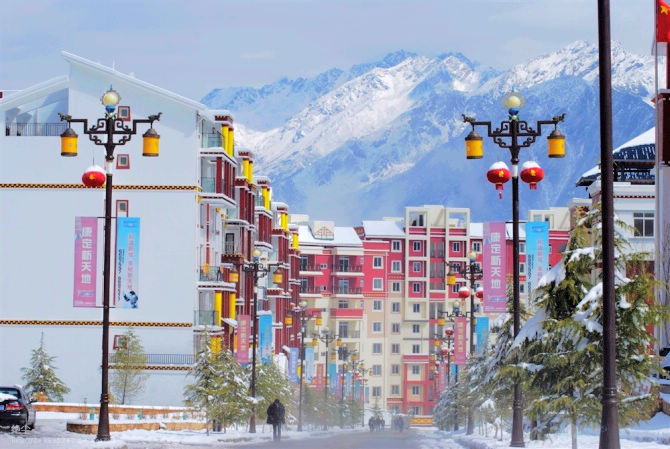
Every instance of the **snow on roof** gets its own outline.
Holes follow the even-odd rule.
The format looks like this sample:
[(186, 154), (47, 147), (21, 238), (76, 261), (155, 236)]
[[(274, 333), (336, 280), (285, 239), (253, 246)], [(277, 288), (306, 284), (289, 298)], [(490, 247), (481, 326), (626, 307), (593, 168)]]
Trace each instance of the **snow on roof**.
[(363, 220), (363, 226), (366, 237), (404, 237), (404, 233), (398, 226), (396, 222), (387, 220)]
[[(520, 222), (519, 225), (519, 238), (520, 240), (524, 240), (526, 239), (525, 228), (525, 222)], [(506, 223), (506, 238), (511, 240), (513, 237), (513, 223)]]
[(355, 230), (353, 227), (334, 227), (334, 237), (331, 239), (319, 239), (314, 237), (310, 228), (305, 225), (299, 225), (299, 242), (301, 245), (306, 244), (336, 246), (362, 246), (362, 243)]
[[(655, 144), (655, 127), (653, 127), (641, 134), (631, 139), (613, 150), (613, 153), (629, 147), (633, 147), (642, 145), (646, 145)], [(596, 166), (585, 172), (581, 175), (580, 179), (589, 177), (600, 173), (600, 168), (598, 164)]]
[(237, 328), (238, 325), (237, 320), (230, 318), (222, 318), (222, 321), (227, 324), (234, 328)]
[(478, 237), (482, 238), (483, 236), (483, 223), (470, 222), (469, 232), (471, 237)]

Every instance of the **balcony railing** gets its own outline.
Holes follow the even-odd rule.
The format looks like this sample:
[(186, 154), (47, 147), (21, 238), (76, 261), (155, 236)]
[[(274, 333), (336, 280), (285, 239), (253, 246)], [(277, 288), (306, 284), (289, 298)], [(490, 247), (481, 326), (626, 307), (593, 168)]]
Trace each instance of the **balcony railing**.
[(319, 294), (322, 292), (321, 291), (319, 287), (305, 287), (301, 286), (300, 291), (300, 293), (307, 294)]
[(201, 187), (203, 192), (212, 193), (216, 192), (216, 179), (213, 177), (202, 177), (201, 180)]
[(202, 282), (212, 281), (213, 282), (223, 282), (227, 281), (227, 269), (220, 266), (213, 266), (203, 265), (200, 269), (200, 273), (199, 280)]
[(58, 123), (16, 123), (6, 124), (6, 136), (59, 136), (66, 130), (66, 123), (56, 122)]
[(219, 133), (204, 133), (202, 135), (201, 144), (202, 148), (221, 147), (222, 145), (222, 135)]
[(356, 339), (360, 338), (360, 331), (356, 330), (354, 331), (350, 330), (343, 333), (341, 328), (338, 334), (339, 337), (344, 339), (349, 338)]
[(242, 254), (242, 245), (239, 243), (229, 242), (225, 242), (224, 245), (224, 255), (235, 255)]
[[(194, 356), (191, 354), (158, 354), (146, 353), (141, 355), (144, 357), (142, 361), (148, 365), (194, 365)], [(118, 363), (121, 353), (117, 351), (110, 355), (110, 363)]]
[(197, 325), (215, 326), (215, 317), (216, 311), (212, 310), (198, 310), (194, 312), (194, 324)]
[(336, 272), (352, 272), (358, 273), (362, 272), (362, 266), (360, 265), (332, 265), (332, 270)]
[(335, 294), (362, 294), (362, 292), (361, 288), (347, 287), (339, 287), (335, 290)]
[(314, 272), (321, 271), (319, 265), (307, 264), (301, 264), (300, 267), (300, 271), (305, 271)]
[(330, 308), (330, 317), (335, 318), (350, 318), (348, 319), (357, 318), (363, 318), (363, 309), (359, 308)]

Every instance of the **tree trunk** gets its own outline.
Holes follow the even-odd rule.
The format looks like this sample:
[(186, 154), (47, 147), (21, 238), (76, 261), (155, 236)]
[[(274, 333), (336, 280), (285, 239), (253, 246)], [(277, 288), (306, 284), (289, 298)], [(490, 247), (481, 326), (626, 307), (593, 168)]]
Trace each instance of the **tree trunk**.
[(576, 417), (572, 414), (570, 418), (571, 436), (571, 448), (573, 449), (577, 449), (577, 434)]

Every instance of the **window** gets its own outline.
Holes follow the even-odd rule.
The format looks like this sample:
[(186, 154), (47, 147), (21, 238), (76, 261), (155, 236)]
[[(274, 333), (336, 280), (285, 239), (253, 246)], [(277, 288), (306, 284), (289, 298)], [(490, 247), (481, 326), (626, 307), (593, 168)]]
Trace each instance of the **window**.
[(417, 252), (421, 251), (422, 246), (420, 241), (413, 241), (413, 251)]
[(413, 395), (419, 395), (420, 393), (420, 387), (416, 385), (414, 385), (411, 390)]
[(392, 312), (399, 313), (400, 311), (400, 303), (398, 302), (393, 302), (392, 305)]
[(372, 388), (372, 396), (375, 397), (380, 397), (381, 395), (381, 387), (377, 386), (373, 387)]
[(373, 322), (373, 332), (377, 333), (381, 333), (382, 331), (382, 323), (380, 322)]
[(382, 371), (382, 366), (380, 365), (373, 365), (372, 368), (372, 373), (373, 375), (380, 376)]
[(382, 352), (382, 344), (380, 343), (373, 343), (372, 348), (373, 355), (374, 354), (381, 354)]
[(520, 292), (521, 294), (525, 293), (525, 283), (521, 283), (519, 284)]
[(119, 169), (130, 169), (130, 164), (129, 155), (127, 154), (119, 154), (117, 155), (117, 159), (116, 168)]
[(421, 291), (421, 284), (417, 282), (413, 282), (415, 283), (412, 283), (412, 291), (415, 293), (420, 293)]
[(525, 242), (519, 242), (519, 252), (521, 253), (525, 253)]
[(420, 346), (419, 344), (416, 344), (412, 345), (412, 353), (415, 354), (419, 354), (420, 352)]
[(633, 215), (633, 225), (635, 229), (635, 236), (642, 237), (652, 237), (654, 234), (654, 212), (634, 212)]
[(423, 227), (424, 225), (424, 215), (423, 213), (415, 212), (410, 212), (409, 215), (409, 220), (410, 226), (416, 226)]
[(398, 375), (400, 370), (400, 365), (398, 364), (392, 364), (391, 367), (391, 374), (396, 375)]
[(415, 333), (420, 333), (420, 325), (418, 324), (413, 324), (412, 327), (412, 332)]
[(452, 293), (458, 293), (459, 290), (461, 286), (461, 285), (457, 283), (453, 285), (452, 284), (451, 289)]
[(457, 253), (461, 251), (461, 249), (460, 242), (452, 242), (452, 251)]
[(401, 290), (401, 285), (399, 281), (393, 281), (391, 284), (391, 288), (392, 292), (400, 292)]
[(421, 369), (422, 368), (418, 365), (412, 365), (411, 367), (411, 371), (413, 375), (420, 375)]
[(413, 262), (413, 271), (416, 272), (421, 272), (421, 262)]
[(472, 251), (477, 252), (481, 252), (481, 242), (472, 242)]
[(395, 252), (400, 252), (401, 250), (401, 241), (397, 240), (393, 240), (392, 243), (392, 251)]
[(400, 323), (392, 323), (391, 328), (391, 332), (394, 333), (400, 333)]
[(397, 343), (393, 343), (391, 346), (391, 352), (394, 354), (399, 354), (400, 352), (400, 344)]
[(401, 261), (397, 260), (391, 262), (391, 271), (394, 272), (401, 272)]
[(422, 412), (420, 412), (420, 407), (418, 406), (411, 406), (409, 407), (408, 408), (408, 413), (412, 415), (418, 415)]
[(382, 301), (380, 300), (374, 300), (373, 303), (373, 310), (378, 311), (382, 310)]
[(128, 217), (129, 210), (129, 204), (128, 200), (117, 200), (116, 203), (116, 212), (117, 212), (116, 216), (119, 217)]
[(381, 256), (374, 256), (373, 259), (373, 268), (383, 268), (383, 261)]
[(525, 263), (521, 263), (520, 261), (519, 266), (519, 273), (525, 273)]
[(381, 278), (374, 278), (373, 281), (373, 290), (382, 290), (383, 288), (383, 279)]
[(391, 385), (391, 394), (394, 395), (399, 395), (400, 393), (400, 386), (398, 385)]
[(415, 313), (420, 313), (421, 311), (421, 304), (417, 303), (413, 303), (415, 304), (412, 304), (412, 311)]

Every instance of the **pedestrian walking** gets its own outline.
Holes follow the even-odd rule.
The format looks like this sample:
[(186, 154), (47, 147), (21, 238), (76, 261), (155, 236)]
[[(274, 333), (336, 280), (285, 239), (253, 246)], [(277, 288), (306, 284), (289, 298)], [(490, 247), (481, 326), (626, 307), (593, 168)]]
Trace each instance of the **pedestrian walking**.
[(282, 424), (285, 424), (285, 409), (283, 405), (279, 399), (275, 399), (275, 401), (268, 407), (267, 412), (267, 423), (272, 424), (273, 428), (273, 440), (277, 442), (281, 440), (281, 428)]
[(368, 423), (370, 431), (371, 432), (375, 431), (374, 430), (375, 418), (371, 416), (369, 419)]

